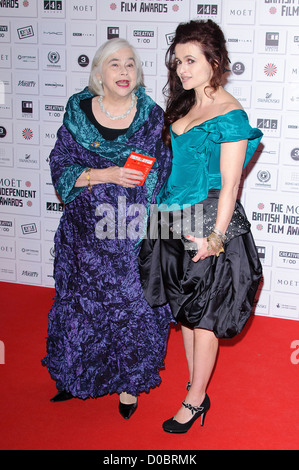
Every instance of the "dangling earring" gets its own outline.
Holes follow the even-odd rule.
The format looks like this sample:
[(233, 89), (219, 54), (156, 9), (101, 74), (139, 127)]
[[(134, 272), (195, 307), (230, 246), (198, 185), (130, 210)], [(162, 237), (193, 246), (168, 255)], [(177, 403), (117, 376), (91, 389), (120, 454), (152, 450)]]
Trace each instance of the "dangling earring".
[(102, 85), (102, 81), (103, 80), (99, 79), (99, 84)]

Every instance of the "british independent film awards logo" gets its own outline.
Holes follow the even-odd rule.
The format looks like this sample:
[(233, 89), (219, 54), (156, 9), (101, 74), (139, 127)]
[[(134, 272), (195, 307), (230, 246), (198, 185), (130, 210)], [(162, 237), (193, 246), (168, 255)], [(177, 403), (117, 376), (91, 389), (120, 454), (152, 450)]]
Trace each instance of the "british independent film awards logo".
[(265, 7), (269, 7), (269, 11), (270, 15), (274, 15), (278, 14), (282, 17), (299, 17), (299, 1), (297, 0), (264, 0)]
[(133, 2), (119, 1), (121, 2), (111, 2), (109, 7), (111, 11), (115, 11), (120, 10), (121, 12), (150, 13), (168, 13), (170, 8), (174, 12), (179, 12), (180, 6), (176, 3), (171, 4), (173, 5), (168, 5), (167, 0), (162, 3), (161, 0), (157, 1), (147, 0), (149, 1), (141, 1), (139, 4), (137, 1)]

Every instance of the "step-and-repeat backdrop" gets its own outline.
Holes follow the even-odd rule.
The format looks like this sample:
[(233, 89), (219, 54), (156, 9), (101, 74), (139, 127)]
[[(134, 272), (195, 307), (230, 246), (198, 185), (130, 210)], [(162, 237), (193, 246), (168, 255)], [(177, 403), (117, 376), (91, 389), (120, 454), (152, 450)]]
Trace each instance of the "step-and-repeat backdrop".
[(100, 44), (110, 38), (125, 37), (138, 49), (142, 60), (147, 92), (163, 107), (164, 103), (162, 89), (166, 82), (165, 53), (172, 40), (177, 23), (193, 19), (212, 19), (221, 25), (225, 33), (231, 61), (231, 73), (225, 86), (242, 104), (249, 116), (251, 125), (263, 130), (264, 138), (242, 180), (242, 200), (250, 220), (264, 270), (264, 278), (256, 308), (256, 314), (299, 320), (299, 250), (298, 245), (299, 223), (299, 169), (299, 0), (173, 0), (135, 0), (131, 1), (111, 0), (0, 0), (0, 274), (0, 281), (53, 287), (54, 236), (63, 208), (52, 187), (48, 161), (49, 153), (55, 142), (57, 129), (61, 124), (68, 97), (86, 86), (94, 53)]

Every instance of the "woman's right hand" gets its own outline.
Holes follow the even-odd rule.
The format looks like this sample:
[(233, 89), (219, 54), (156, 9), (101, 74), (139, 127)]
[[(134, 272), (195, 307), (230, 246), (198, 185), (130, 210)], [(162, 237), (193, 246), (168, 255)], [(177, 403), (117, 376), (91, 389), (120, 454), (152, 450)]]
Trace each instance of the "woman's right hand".
[[(89, 172), (90, 182), (91, 186), (98, 184), (108, 183), (112, 183), (120, 185), (127, 188), (133, 188), (139, 183), (143, 180), (143, 173), (137, 170), (115, 166), (112, 166), (107, 168), (101, 169), (96, 169), (92, 168)], [(83, 171), (77, 180), (75, 186), (78, 187), (87, 186), (88, 182), (85, 171)]]
[(120, 185), (124, 187), (132, 188), (143, 180), (143, 173), (137, 170), (115, 166), (112, 166), (105, 169), (99, 170), (94, 170), (102, 173), (99, 174), (102, 183), (112, 183)]

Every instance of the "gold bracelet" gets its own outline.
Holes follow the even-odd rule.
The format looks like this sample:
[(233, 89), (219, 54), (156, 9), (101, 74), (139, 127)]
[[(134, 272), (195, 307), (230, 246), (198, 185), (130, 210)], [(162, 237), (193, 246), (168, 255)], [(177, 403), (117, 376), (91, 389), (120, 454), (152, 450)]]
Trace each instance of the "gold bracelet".
[(224, 243), (227, 237), (225, 237), (227, 236), (216, 227), (213, 227), (215, 228), (211, 231), (213, 232), (217, 235), (219, 236), (219, 237), (222, 241)]
[(224, 252), (223, 246), (223, 242), (221, 238), (213, 231), (212, 231), (210, 235), (207, 238), (208, 244), (208, 248), (207, 246), (208, 251), (212, 250), (215, 251), (216, 256), (218, 257), (220, 253)]
[(87, 180), (88, 182), (88, 189), (91, 194), (92, 186), (90, 182), (90, 174), (91, 168), (87, 168), (85, 171)]

